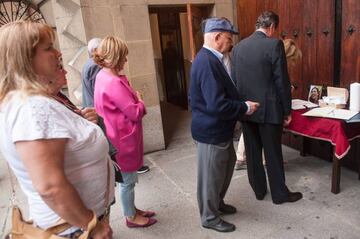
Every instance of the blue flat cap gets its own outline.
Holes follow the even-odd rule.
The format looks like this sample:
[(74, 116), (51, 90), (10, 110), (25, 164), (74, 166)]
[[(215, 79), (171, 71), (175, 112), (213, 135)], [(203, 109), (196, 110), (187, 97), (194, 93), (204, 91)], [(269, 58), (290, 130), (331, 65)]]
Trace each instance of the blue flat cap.
[(209, 18), (205, 20), (205, 26), (203, 27), (203, 31), (204, 33), (215, 32), (229, 32), (233, 34), (239, 34), (239, 33), (234, 27), (228, 19), (224, 18)]

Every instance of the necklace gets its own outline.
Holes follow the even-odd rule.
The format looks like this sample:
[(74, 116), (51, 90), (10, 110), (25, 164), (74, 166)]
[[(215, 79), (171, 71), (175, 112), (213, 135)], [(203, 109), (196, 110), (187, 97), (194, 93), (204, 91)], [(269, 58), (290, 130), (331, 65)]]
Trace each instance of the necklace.
[(62, 104), (70, 110), (75, 113), (81, 116), (82, 118), (81, 112), (80, 114), (80, 109), (79, 109), (71, 102), (69, 98), (62, 93), (60, 92), (59, 91), (57, 95), (53, 95), (52, 98), (53, 98), (57, 101)]

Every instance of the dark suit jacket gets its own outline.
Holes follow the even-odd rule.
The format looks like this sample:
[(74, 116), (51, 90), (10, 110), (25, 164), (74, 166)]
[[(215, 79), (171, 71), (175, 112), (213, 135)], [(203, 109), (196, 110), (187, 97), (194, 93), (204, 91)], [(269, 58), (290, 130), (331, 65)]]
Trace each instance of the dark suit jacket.
[(247, 111), (247, 107), (245, 103), (239, 100), (239, 96), (235, 86), (220, 60), (208, 49), (202, 48), (197, 54), (193, 62), (191, 69), (191, 79), (189, 95), (189, 101), (192, 113), (192, 120), (191, 129), (193, 138), (200, 142), (210, 144), (216, 144), (226, 142), (232, 138), (236, 121)]
[(253, 115), (244, 117), (244, 120), (260, 123), (282, 124), (285, 116), (288, 116), (291, 112), (291, 86), (288, 75), (286, 59), (282, 41), (277, 39), (268, 38), (263, 32), (255, 31), (252, 35), (238, 43), (234, 48), (232, 60), (232, 76), (236, 81), (239, 94), (241, 99), (254, 101), (260, 103), (260, 107)]

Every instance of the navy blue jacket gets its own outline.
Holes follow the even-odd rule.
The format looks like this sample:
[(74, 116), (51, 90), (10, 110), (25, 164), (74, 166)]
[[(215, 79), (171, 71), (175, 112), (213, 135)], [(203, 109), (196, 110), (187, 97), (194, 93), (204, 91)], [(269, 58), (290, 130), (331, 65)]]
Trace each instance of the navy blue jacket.
[(191, 78), (189, 100), (192, 112), (192, 122), (191, 127), (192, 137), (197, 141), (209, 144), (217, 144), (231, 140), (233, 136), (234, 128), (236, 122), (247, 110), (247, 106), (244, 102), (240, 101), (237, 89), (220, 61), (212, 52), (203, 47), (198, 53), (193, 62), (191, 70)]

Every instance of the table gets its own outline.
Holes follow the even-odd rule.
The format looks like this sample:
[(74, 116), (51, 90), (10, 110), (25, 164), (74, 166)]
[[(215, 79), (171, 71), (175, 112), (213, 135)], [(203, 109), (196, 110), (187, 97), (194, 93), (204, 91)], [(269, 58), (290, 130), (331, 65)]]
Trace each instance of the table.
[[(303, 110), (292, 110), (292, 120), (289, 126), (283, 129), (294, 134), (306, 137), (329, 142), (333, 145), (334, 151), (332, 162), (333, 162), (332, 175), (331, 192), (335, 194), (340, 192), (341, 161), (340, 160), (346, 156), (350, 149), (350, 141), (359, 138), (360, 140), (360, 122), (354, 123), (347, 123), (343, 120), (315, 117), (309, 117), (301, 115), (308, 110), (305, 109)], [(304, 157), (304, 143), (303, 143), (300, 150), (300, 154)], [(359, 171), (359, 180), (360, 178), (360, 159), (358, 159)]]

